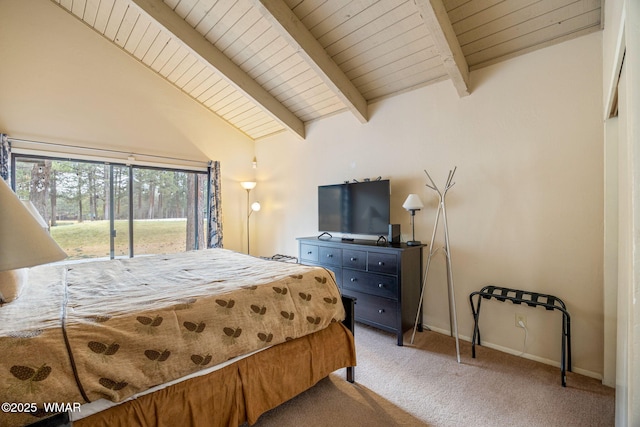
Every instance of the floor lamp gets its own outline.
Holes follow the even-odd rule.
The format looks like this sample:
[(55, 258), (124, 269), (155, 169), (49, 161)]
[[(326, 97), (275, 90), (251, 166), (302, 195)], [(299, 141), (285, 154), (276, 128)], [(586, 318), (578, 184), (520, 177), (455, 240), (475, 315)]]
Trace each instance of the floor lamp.
[(249, 220), (251, 215), (254, 211), (258, 211), (262, 208), (259, 202), (255, 202), (250, 205), (250, 191), (256, 187), (257, 183), (253, 181), (245, 181), (241, 182), (241, 186), (247, 191), (247, 213), (246, 220), (247, 242), (247, 254), (250, 254), (250, 229)]

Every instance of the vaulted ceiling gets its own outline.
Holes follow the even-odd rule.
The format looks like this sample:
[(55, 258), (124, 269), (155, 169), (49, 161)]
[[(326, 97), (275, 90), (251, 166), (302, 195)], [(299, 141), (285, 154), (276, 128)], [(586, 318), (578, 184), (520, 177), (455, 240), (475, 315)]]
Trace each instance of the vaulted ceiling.
[(367, 103), (449, 78), (460, 96), (469, 96), (469, 71), (600, 29), (602, 24), (602, 0), (51, 0), (248, 136), (257, 139), (288, 130), (304, 139), (305, 123), (346, 110), (352, 112), (355, 119), (365, 123), (368, 119)]

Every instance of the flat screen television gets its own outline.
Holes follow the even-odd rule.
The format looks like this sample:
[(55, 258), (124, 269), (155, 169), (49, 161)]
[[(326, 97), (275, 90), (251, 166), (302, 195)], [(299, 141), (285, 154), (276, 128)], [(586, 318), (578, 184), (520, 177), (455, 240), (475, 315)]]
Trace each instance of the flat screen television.
[(387, 235), (390, 221), (390, 180), (384, 180), (318, 186), (318, 227), (320, 232), (337, 232), (349, 234), (378, 235)]

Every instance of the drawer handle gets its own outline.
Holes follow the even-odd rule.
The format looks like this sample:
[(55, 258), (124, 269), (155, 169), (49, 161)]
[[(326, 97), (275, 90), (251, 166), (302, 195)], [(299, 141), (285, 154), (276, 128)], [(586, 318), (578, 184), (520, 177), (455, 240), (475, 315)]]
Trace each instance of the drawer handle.
[(382, 314), (386, 311), (384, 309), (380, 309), (379, 308), (378, 313)]
[(383, 283), (379, 283), (378, 286), (380, 288), (384, 288), (384, 284)]
[(332, 258), (333, 256), (333, 254), (327, 254), (327, 258)]
[(312, 251), (308, 251), (307, 254), (308, 255), (310, 255), (314, 253)]
[(351, 282), (356, 282), (357, 280), (357, 278), (353, 277), (351, 278), (350, 279)]
[(380, 261), (378, 263), (379, 266), (383, 266), (384, 264), (384, 262)]
[(351, 257), (350, 260), (354, 262), (357, 261), (357, 258), (353, 257)]

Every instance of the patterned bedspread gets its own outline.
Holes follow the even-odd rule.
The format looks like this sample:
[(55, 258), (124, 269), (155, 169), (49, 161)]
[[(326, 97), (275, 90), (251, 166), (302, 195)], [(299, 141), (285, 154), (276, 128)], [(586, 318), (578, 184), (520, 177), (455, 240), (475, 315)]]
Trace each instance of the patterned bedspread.
[(20, 298), (0, 308), (0, 400), (16, 404), (0, 413), (0, 426), (23, 425), (37, 420), (43, 413), (45, 403), (83, 403), (101, 398), (118, 402), (134, 394), (243, 354), (312, 333), (344, 318), (344, 309), (332, 274), (321, 268), (264, 260), (221, 249), (210, 249), (195, 252), (63, 265), (40, 266), (30, 270), (29, 284)]

